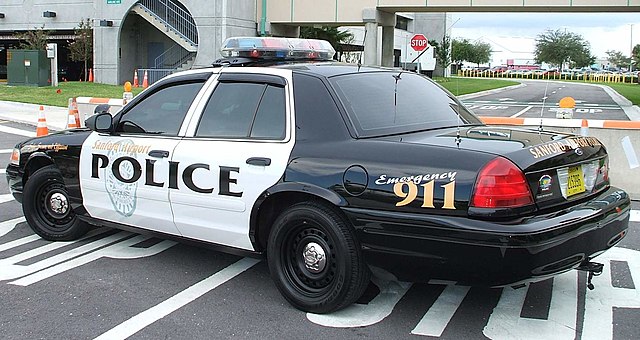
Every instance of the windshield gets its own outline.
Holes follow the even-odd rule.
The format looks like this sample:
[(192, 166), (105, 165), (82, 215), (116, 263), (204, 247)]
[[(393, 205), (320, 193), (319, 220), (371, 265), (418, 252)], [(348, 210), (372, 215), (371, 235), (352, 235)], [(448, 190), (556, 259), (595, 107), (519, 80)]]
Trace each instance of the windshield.
[[(382, 72), (362, 73), (334, 76), (329, 79), (345, 107), (351, 120), (355, 126), (359, 137), (369, 137), (393, 134), (397, 134), (462, 125), (475, 125), (482, 124), (480, 120), (471, 113), (451, 94), (427, 78), (413, 73), (396, 71), (398, 72)], [(456, 112), (459, 111), (460, 121)]]

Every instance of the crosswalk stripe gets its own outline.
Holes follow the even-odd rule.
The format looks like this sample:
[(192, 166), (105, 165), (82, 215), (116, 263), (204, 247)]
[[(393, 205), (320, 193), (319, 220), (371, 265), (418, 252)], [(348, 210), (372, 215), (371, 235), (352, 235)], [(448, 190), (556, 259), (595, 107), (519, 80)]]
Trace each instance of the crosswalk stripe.
[(0, 149), (0, 154), (4, 154), (11, 153), (14, 151), (11, 149)]
[(633, 222), (640, 222), (640, 210), (632, 210), (630, 216), (630, 221)]
[[(9, 194), (3, 194), (5, 195), (0, 195), (0, 203), (3, 203), (8, 202), (14, 200), (14, 199), (13, 195)], [(2, 173), (1, 171), (0, 173)]]
[(6, 169), (0, 169), (0, 174), (6, 174)]
[(0, 125), (0, 132), (2, 132), (17, 135), (29, 137), (35, 137), (36, 135), (35, 131), (28, 131), (10, 127)]
[(0, 237), (4, 236), (5, 235), (15, 228), (15, 226), (19, 223), (25, 222), (26, 221), (24, 217), (21, 217), (1, 222), (0, 223)]

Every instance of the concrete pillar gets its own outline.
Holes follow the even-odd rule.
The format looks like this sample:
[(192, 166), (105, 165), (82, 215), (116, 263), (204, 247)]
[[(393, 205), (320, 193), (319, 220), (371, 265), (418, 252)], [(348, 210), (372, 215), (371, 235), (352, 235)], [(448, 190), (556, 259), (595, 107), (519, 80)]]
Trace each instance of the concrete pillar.
[(394, 57), (394, 26), (382, 26), (382, 60), (381, 65), (387, 67), (393, 67)]
[(118, 37), (121, 22), (114, 20), (114, 27), (101, 27), (94, 24), (94, 39), (93, 68), (95, 82), (106, 84), (111, 84), (116, 85), (122, 82), (118, 79), (119, 71), (119, 49), (120, 45)]
[(364, 51), (364, 56), (363, 61), (365, 65), (378, 65), (377, 40), (378, 26), (377, 22), (366, 22), (365, 25)]

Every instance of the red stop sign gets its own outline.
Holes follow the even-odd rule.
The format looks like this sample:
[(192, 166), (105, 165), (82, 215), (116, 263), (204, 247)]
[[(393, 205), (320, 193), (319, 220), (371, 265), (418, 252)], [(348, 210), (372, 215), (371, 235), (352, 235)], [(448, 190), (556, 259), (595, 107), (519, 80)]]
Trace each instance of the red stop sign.
[(428, 41), (426, 37), (422, 34), (417, 34), (412, 37), (410, 41), (410, 45), (415, 51), (420, 52), (427, 48), (428, 46)]

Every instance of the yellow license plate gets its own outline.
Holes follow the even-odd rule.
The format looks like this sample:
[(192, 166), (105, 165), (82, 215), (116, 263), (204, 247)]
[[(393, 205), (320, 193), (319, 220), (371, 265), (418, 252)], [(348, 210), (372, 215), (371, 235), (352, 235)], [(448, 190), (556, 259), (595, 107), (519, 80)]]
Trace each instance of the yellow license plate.
[(577, 166), (573, 167), (568, 167), (567, 196), (570, 196), (584, 192), (585, 192), (584, 176), (582, 171), (581, 166)]

